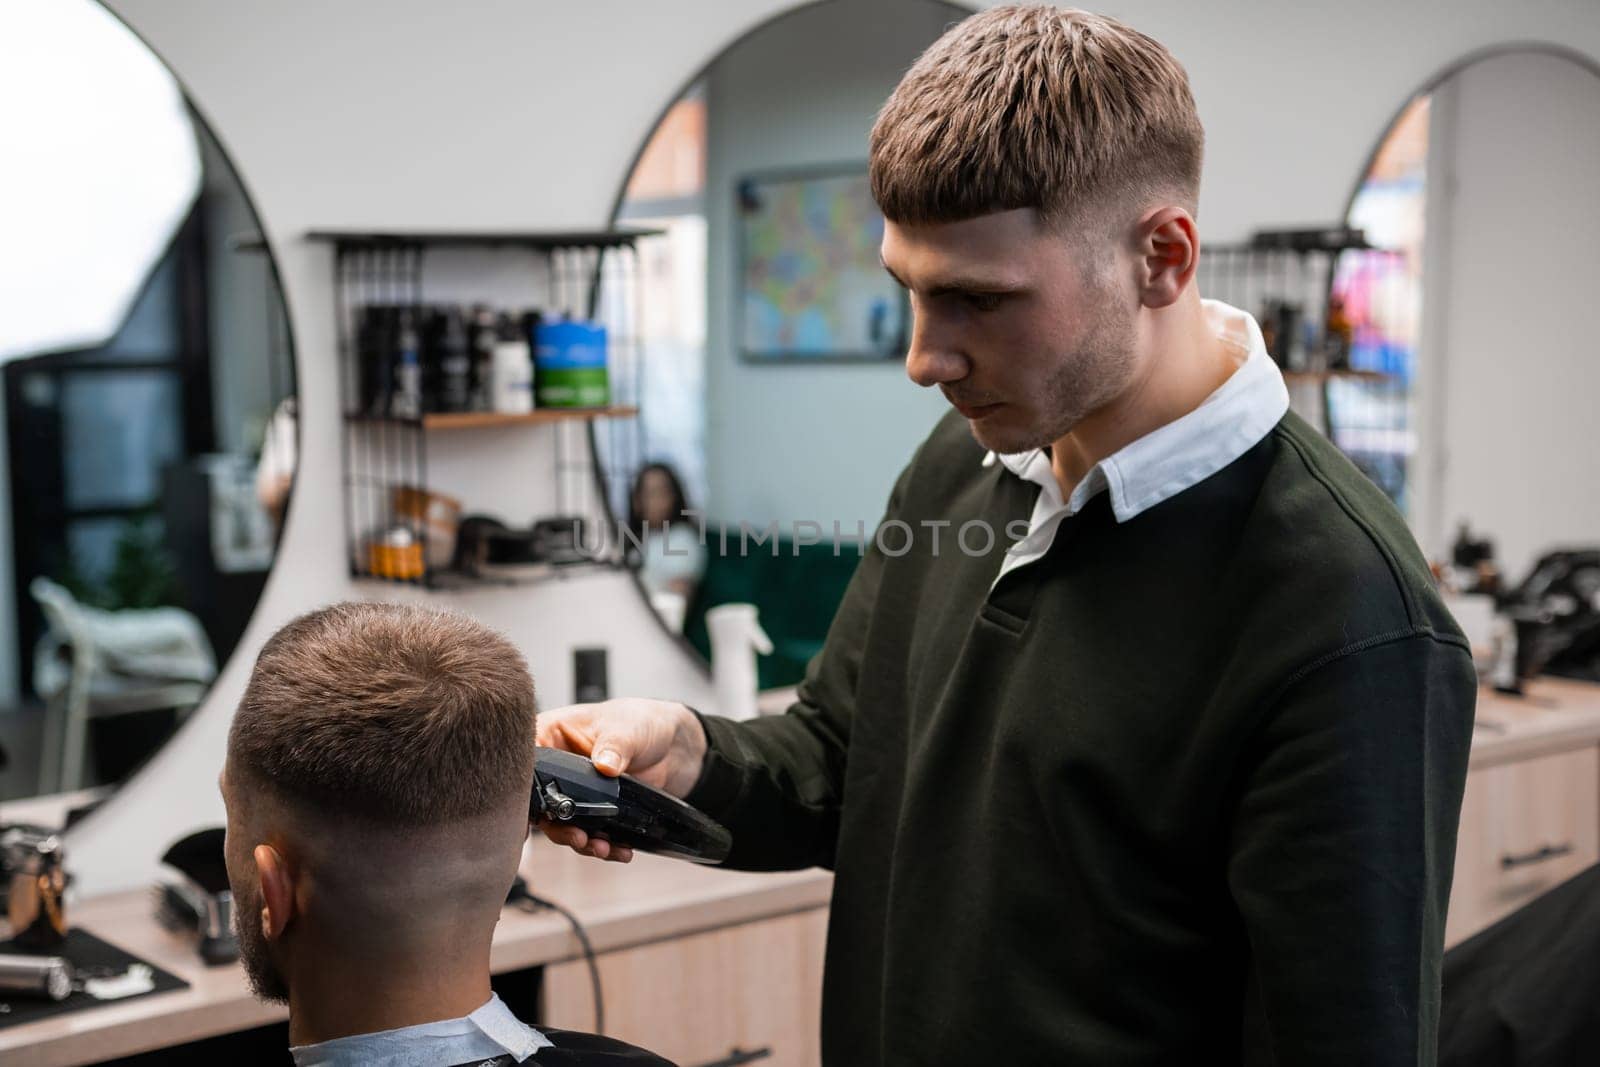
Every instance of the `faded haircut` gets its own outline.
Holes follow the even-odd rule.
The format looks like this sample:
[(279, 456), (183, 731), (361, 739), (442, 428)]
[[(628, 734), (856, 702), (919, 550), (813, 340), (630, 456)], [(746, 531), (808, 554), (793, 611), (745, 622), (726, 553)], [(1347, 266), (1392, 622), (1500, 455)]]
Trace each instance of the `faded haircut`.
[(264, 644), (231, 727), (228, 746), (230, 770), (295, 806), (321, 815), (350, 816), (398, 827), (422, 826), (485, 814), (515, 794), (530, 795), (534, 754), (535, 691), (524, 658), (502, 635), (459, 613), (400, 604), (346, 602), (306, 614), (288, 623)]
[(887, 220), (907, 224), (956, 222), (999, 211), (1033, 207), (1051, 225), (1083, 220), (1107, 206), (1140, 206), (1158, 196), (1196, 212), (1204, 138), (1185, 70), (1161, 43), (1113, 19), (1087, 12), (1042, 6), (1003, 6), (969, 17), (946, 32), (909, 69), (880, 112), (870, 136), (870, 179), (873, 196)]

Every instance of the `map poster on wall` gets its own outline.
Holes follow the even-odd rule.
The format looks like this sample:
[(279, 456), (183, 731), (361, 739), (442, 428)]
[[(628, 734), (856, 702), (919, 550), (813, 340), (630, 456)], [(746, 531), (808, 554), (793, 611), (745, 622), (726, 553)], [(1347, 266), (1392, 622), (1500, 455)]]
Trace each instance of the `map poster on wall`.
[(908, 309), (905, 294), (878, 261), (884, 222), (872, 199), (864, 168), (787, 172), (747, 177), (738, 183), (741, 352), (747, 361), (883, 361), (903, 358), (907, 338)]

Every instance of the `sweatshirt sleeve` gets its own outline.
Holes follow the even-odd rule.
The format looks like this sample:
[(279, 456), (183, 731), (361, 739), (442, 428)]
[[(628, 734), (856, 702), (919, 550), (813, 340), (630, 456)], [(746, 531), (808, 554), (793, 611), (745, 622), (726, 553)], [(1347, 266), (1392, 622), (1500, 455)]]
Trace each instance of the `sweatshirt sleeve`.
[(1244, 1033), (1250, 1062), (1304, 1065), (1431, 1065), (1435, 1062), (1444, 922), (1453, 869), (1455, 839), (1470, 745), (1477, 682), (1468, 650), (1448, 637), (1412, 631), (1351, 646), (1301, 674), (1272, 705), (1245, 776), (1229, 844), (1227, 877), (1252, 950)]
[[(782, 870), (833, 866), (839, 826), (839, 813), (862, 659), (876, 604), (885, 558), (873, 540), (866, 549), (829, 628), (822, 650), (809, 662), (795, 702), (785, 714), (741, 722), (700, 714), (709, 745), (700, 779), (685, 800), (727, 826), (734, 837), (731, 853), (722, 866), (750, 870)], [(907, 466), (891, 495), (885, 520), (895, 516), (912, 468)]]

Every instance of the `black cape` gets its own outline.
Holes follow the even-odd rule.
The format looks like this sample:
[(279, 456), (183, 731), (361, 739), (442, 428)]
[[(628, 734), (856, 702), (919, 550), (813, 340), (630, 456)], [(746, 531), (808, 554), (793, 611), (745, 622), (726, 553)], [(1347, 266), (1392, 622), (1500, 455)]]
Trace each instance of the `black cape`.
[[(542, 1049), (529, 1059), (522, 1061), (522, 1067), (677, 1067), (670, 1062), (645, 1050), (602, 1036), (551, 1029), (541, 1027), (539, 1031), (553, 1042), (554, 1047)], [(474, 1061), (457, 1067), (517, 1067), (517, 1062), (510, 1054), (494, 1058)]]

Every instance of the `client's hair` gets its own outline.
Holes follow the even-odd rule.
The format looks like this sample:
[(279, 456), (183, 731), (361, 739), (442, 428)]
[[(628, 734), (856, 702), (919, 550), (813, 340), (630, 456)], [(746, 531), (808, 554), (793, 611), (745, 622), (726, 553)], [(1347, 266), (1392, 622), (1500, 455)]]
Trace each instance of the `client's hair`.
[(399, 604), (348, 602), (295, 618), (263, 646), (230, 730), (229, 765), (288, 802), (331, 814), (351, 815), (397, 826), (421, 826), (487, 813), (514, 792), (527, 796), (532, 779), (536, 701), (525, 659), (502, 635), (458, 613)]

